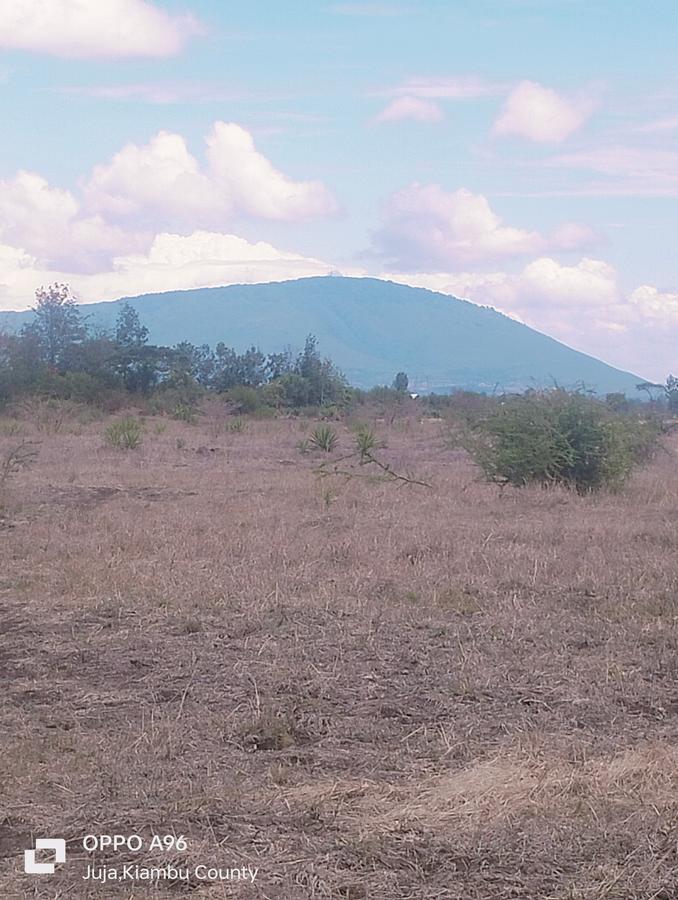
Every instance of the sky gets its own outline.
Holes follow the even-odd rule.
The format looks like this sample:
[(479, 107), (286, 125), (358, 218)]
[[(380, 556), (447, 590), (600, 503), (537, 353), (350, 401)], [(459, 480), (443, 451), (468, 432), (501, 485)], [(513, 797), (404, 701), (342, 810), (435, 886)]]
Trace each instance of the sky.
[(678, 373), (678, 7), (674, 0), (414, 0), (399, 2), (333, 2), (329, 0), (16, 0), (0, 4), (0, 309), (30, 308), (36, 288), (56, 281), (69, 283), (82, 303), (148, 292), (336, 273), (375, 276), (436, 290), (495, 308), (574, 347), (650, 380)]

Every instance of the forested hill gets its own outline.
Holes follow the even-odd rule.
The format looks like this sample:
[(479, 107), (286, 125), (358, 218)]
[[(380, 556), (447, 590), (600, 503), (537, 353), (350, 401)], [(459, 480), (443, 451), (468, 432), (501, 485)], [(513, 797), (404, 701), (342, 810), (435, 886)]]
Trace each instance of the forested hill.
[[(297, 351), (308, 333), (316, 335), (322, 355), (329, 356), (355, 386), (366, 387), (390, 383), (398, 370), (408, 372), (411, 389), (441, 391), (456, 387), (478, 390), (508, 390), (557, 384), (566, 387), (582, 384), (601, 393), (620, 391), (633, 392), (641, 378), (579, 352), (492, 309), (438, 293), (372, 278), (349, 278), (333, 276), (263, 284), (239, 285), (142, 295), (106, 303), (86, 304), (83, 309), (90, 324), (112, 326), (123, 301), (136, 308), (153, 344), (173, 345), (182, 341), (213, 346), (220, 341), (240, 351), (254, 344), (269, 352), (289, 346)], [(15, 331), (31, 317), (31, 313), (0, 313), (0, 328)]]

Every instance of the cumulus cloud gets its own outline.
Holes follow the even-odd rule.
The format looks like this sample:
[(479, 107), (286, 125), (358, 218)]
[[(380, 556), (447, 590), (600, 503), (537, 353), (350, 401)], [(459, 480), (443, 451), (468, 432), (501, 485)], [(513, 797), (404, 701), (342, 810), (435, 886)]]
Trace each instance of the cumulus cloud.
[(374, 118), (377, 123), (386, 123), (407, 120), (411, 120), (428, 123), (440, 122), (445, 117), (441, 108), (436, 102), (424, 100), (409, 96), (403, 96), (393, 100)]
[(371, 121), (378, 123), (389, 123), (407, 120), (429, 123), (436, 123), (444, 120), (444, 112), (439, 100), (459, 101), (482, 98), (503, 93), (508, 89), (505, 84), (491, 81), (475, 76), (454, 76), (452, 77), (412, 77), (391, 88), (374, 92), (374, 96), (392, 98), (385, 107)]
[(237, 215), (276, 220), (297, 221), (331, 214), (336, 211), (336, 203), (324, 185), (317, 181), (294, 181), (279, 171), (256, 148), (251, 134), (234, 123), (217, 122), (207, 137), (207, 166), (202, 166), (190, 152), (182, 135), (161, 132), (145, 145), (128, 144), (108, 163), (95, 168), (85, 186), (85, 197), (90, 208), (119, 218), (131, 217), (169, 220), (170, 224), (185, 222), (205, 227), (217, 225)]
[(678, 292), (661, 291), (654, 286), (642, 285), (635, 289), (631, 294), (629, 299), (633, 308), (649, 319), (667, 325), (678, 325)]
[(187, 39), (203, 30), (196, 18), (189, 15), (172, 15), (148, 0), (9, 0), (0, 5), (0, 47), (78, 58), (163, 57), (174, 55), (181, 50)]
[(44, 284), (67, 281), (64, 273), (43, 263), (22, 249), (0, 243), (0, 310), (23, 310), (32, 306), (36, 289)]
[(616, 272), (613, 266), (603, 261), (585, 258), (575, 265), (564, 265), (551, 258), (540, 258), (528, 264), (524, 269), (519, 280), (519, 294), (523, 307), (532, 307), (541, 305), (546, 297), (549, 306), (566, 307), (570, 309), (585, 307), (600, 307), (609, 308), (617, 303), (620, 296)]
[(384, 224), (373, 237), (377, 250), (398, 270), (446, 269), (481, 264), (511, 257), (541, 253), (548, 249), (572, 250), (590, 243), (594, 236), (588, 228), (573, 224), (561, 226), (548, 238), (537, 232), (509, 226), (492, 210), (486, 197), (463, 189), (448, 193), (438, 185), (421, 185), (416, 183), (392, 195), (386, 206)]
[(115, 259), (112, 272), (93, 276), (88, 289), (97, 297), (119, 296), (124, 293), (183, 289), (241, 283), (256, 283), (327, 274), (332, 270), (332, 266), (319, 260), (283, 251), (264, 241), (253, 243), (235, 235), (202, 231), (197, 231), (188, 236), (166, 233), (157, 235), (147, 253), (131, 255)]
[(678, 293), (644, 285), (629, 292), (622, 290), (616, 269), (605, 261), (585, 257), (573, 265), (566, 265), (550, 257), (539, 257), (517, 272), (396, 273), (384, 275), (393, 280), (468, 299), (481, 305), (488, 305), (569, 345), (648, 378), (661, 380), (675, 368), (675, 344), (678, 321)]
[(561, 96), (553, 90), (531, 81), (523, 81), (511, 90), (500, 114), (493, 126), (493, 133), (498, 136), (519, 136), (535, 142), (561, 142), (580, 128), (587, 120), (595, 109), (595, 103), (592, 99), (584, 97), (568, 98)]
[(0, 239), (27, 252), (47, 265), (71, 267), (78, 271), (95, 271), (108, 263), (112, 255), (138, 247), (141, 239), (137, 232), (126, 233), (120, 228), (106, 223), (101, 216), (84, 214), (81, 205), (71, 192), (50, 186), (48, 182), (38, 174), (20, 171), (14, 178), (0, 181)]
[[(587, 258), (568, 266), (546, 255), (530, 261), (520, 271), (407, 273), (383, 273), (381, 277), (462, 297), (482, 305), (489, 305), (522, 322), (607, 361), (651, 379), (662, 380), (675, 366), (675, 339), (678, 322), (678, 293), (645, 284), (628, 293), (622, 290), (616, 270), (605, 261)], [(331, 263), (281, 250), (266, 242), (252, 243), (232, 234), (198, 231), (188, 235), (157, 233), (146, 251), (118, 256), (108, 270), (90, 274), (47, 265), (22, 249), (0, 243), (0, 309), (22, 309), (31, 306), (36, 287), (57, 281), (70, 283), (83, 302), (112, 299), (139, 293), (243, 283), (265, 282), (328, 274), (336, 269)], [(349, 269), (343, 274), (364, 275), (363, 270)]]
[[(330, 273), (335, 267), (320, 260), (281, 250), (266, 242), (252, 243), (232, 234), (197, 231), (189, 235), (163, 233), (156, 235), (147, 251), (118, 257), (107, 271), (90, 274), (49, 266), (22, 250), (0, 244), (0, 309), (24, 309), (32, 305), (35, 290), (38, 286), (56, 281), (69, 283), (83, 302), (113, 299), (140, 293), (244, 283), (268, 282)], [(355, 269), (346, 274), (362, 274)]]
[(526, 264), (518, 273), (499, 272), (483, 273), (475, 272), (400, 274), (398, 280), (491, 305), (538, 327), (543, 327), (546, 321), (565, 319), (567, 331), (580, 331), (582, 311), (622, 325), (620, 318), (626, 318), (619, 308), (623, 301), (616, 270), (604, 261), (586, 258), (573, 265), (565, 265), (550, 257), (540, 257)]
[(295, 181), (278, 171), (256, 148), (250, 134), (237, 125), (217, 122), (207, 138), (206, 159), (204, 165), (191, 154), (182, 135), (160, 132), (146, 145), (127, 144), (105, 165), (96, 166), (77, 194), (54, 186), (37, 173), (21, 171), (11, 178), (0, 180), (0, 243), (20, 249), (49, 269), (91, 273), (108, 269), (114, 258), (147, 251), (156, 233), (172, 230), (188, 233), (202, 228), (221, 232), (235, 217), (283, 221), (295, 221), (333, 213), (336, 207), (328, 190), (318, 181)]

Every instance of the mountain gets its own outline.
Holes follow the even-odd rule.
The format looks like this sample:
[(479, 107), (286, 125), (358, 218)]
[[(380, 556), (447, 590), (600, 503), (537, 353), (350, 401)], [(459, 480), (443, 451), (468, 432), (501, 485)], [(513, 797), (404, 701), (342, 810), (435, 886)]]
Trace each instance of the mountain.
[[(127, 302), (137, 310), (154, 343), (170, 345), (183, 341), (214, 346), (219, 340), (240, 351), (253, 344), (270, 353), (289, 346), (299, 350), (309, 332), (317, 336), (320, 352), (330, 357), (354, 385), (364, 387), (391, 383), (397, 371), (407, 371), (412, 390), (444, 392), (456, 387), (479, 390), (514, 390), (555, 384), (567, 387), (582, 384), (601, 393), (617, 391), (635, 392), (635, 385), (642, 379), (575, 350), (492, 309), (432, 291), (377, 279), (328, 276), (273, 283), (227, 286), (142, 295), (114, 301), (83, 305), (91, 324), (112, 327), (121, 304)], [(30, 313), (0, 313), (0, 329), (14, 331), (32, 317)]]

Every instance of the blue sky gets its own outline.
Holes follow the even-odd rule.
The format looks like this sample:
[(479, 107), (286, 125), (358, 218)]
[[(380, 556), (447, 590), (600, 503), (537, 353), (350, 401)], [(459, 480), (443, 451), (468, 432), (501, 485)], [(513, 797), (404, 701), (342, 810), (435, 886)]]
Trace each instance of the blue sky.
[(495, 307), (580, 349), (655, 379), (677, 370), (678, 70), (675, 63), (678, 7), (667, 0), (498, 0), (403, 2), (220, 2), (213, 0), (15, 0), (0, 12), (0, 109), (4, 124), (0, 162), (0, 309), (29, 307), (36, 286), (56, 279), (70, 282), (83, 302), (155, 290), (296, 277), (327, 271), (377, 275), (443, 291)]

